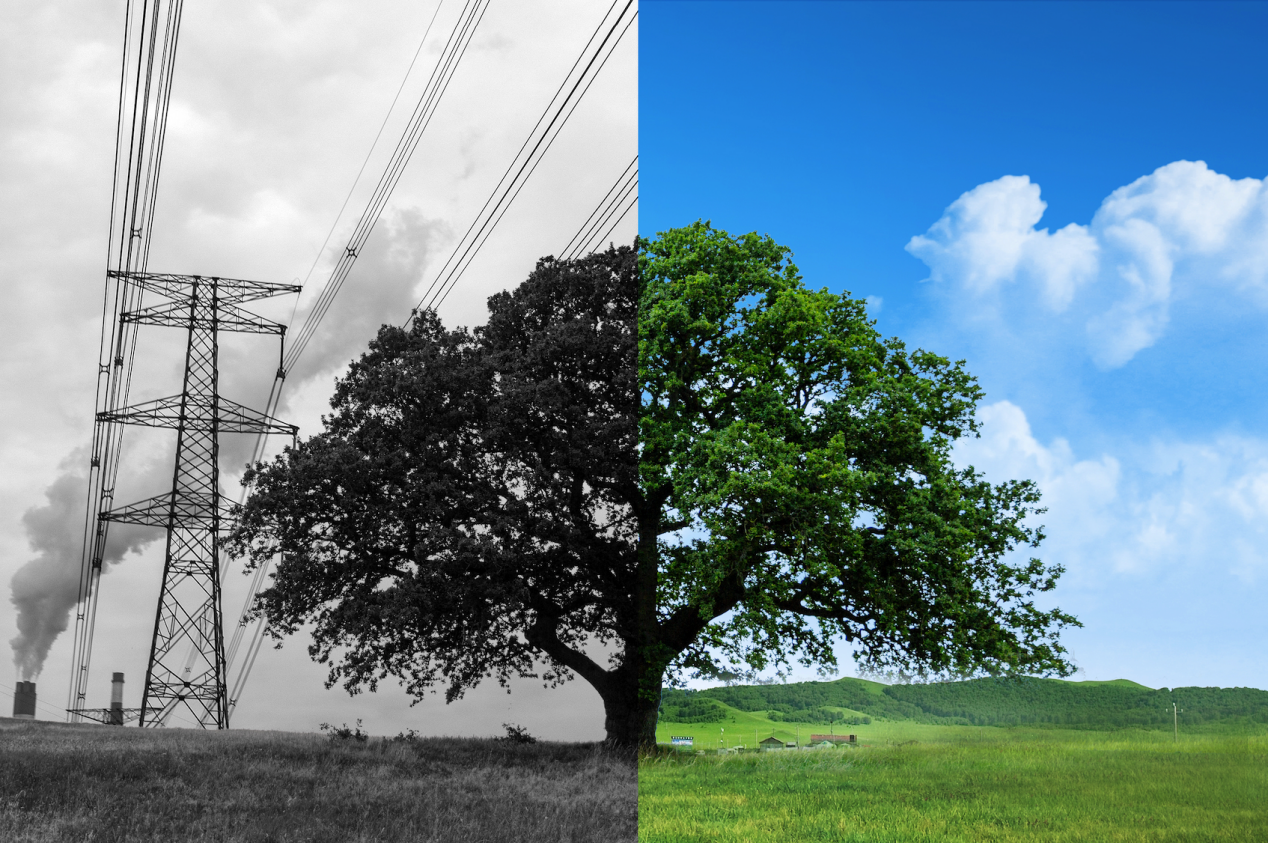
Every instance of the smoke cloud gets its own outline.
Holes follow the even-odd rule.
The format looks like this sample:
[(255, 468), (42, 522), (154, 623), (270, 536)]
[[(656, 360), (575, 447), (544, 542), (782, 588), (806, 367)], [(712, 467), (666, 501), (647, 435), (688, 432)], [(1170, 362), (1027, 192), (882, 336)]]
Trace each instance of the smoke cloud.
[[(11, 640), (19, 681), (34, 681), (40, 674), (54, 640), (68, 628), (71, 612), (78, 602), (83, 540), (82, 532), (88, 487), (87, 473), (80, 467), (88, 464), (87, 451), (79, 448), (59, 466), (63, 472), (45, 491), (47, 504), (27, 510), (22, 520), (31, 547), (36, 556), (20, 568), (11, 579), (11, 600), (17, 611), (18, 636)], [(137, 551), (163, 535), (159, 530), (128, 525), (112, 525), (103, 570), (120, 561), (126, 554)]]
[[(333, 304), (297, 366), (300, 378), (310, 378), (343, 366), (365, 351), (383, 324), (403, 325), (418, 302), (416, 288), (422, 280), (425, 267), (438, 268), (438, 246), (450, 232), (444, 221), (426, 218), (418, 209), (401, 209), (384, 217), (379, 223)], [(297, 321), (296, 330), (313, 302), (306, 296), (300, 308), (301, 319)], [(314, 292), (325, 284), (325, 279), (315, 274), (310, 286)]]
[[(79, 596), (84, 518), (88, 485), (86, 452), (79, 448), (61, 464), (61, 475), (45, 490), (47, 504), (27, 510), (22, 520), (34, 556), (11, 579), (11, 601), (17, 610), (18, 636), (11, 640), (19, 680), (32, 681), (40, 674), (54, 641), (67, 629)], [(365, 349), (382, 323), (402, 324), (415, 302), (415, 287), (446, 229), (442, 223), (424, 218), (418, 211), (404, 210), (387, 218), (357, 267), (306, 353), (300, 383), (345, 364)], [(103, 574), (128, 555), (163, 537), (162, 530), (114, 523), (103, 561)], [(145, 459), (141, 466), (125, 458), (124, 469), (133, 468), (127, 485), (136, 489), (140, 498), (170, 488), (171, 451), (163, 459)], [(226, 436), (222, 438), (222, 470), (247, 462), (253, 436)], [(239, 397), (230, 390), (259, 374), (259, 365), (236, 359), (225, 366), (230, 397)]]

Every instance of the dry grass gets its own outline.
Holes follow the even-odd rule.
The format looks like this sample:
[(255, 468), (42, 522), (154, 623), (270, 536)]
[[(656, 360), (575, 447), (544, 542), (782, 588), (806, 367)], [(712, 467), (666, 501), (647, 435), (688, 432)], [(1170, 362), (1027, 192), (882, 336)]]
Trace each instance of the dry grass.
[(413, 742), (330, 740), (321, 735), (266, 732), (156, 730), (0, 720), (0, 840), (13, 843), (156, 841), (251, 841), (255, 843), (364, 843), (388, 841), (635, 841), (637, 832), (637, 780), (633, 758), (607, 752), (595, 745), (548, 743), (521, 745), (482, 739), (434, 738)]

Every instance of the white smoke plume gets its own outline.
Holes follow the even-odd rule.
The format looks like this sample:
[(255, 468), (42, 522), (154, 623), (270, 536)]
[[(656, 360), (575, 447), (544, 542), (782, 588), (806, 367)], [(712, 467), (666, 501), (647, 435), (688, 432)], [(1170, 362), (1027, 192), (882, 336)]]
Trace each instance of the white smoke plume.
[[(71, 613), (78, 602), (88, 477), (82, 467), (88, 464), (86, 450), (77, 448), (61, 465), (62, 473), (45, 491), (47, 504), (29, 509), (23, 516), (23, 522), (31, 548), (36, 555), (16, 572), (11, 580), (11, 600), (17, 611), (18, 636), (11, 640), (18, 677), (21, 681), (34, 681), (40, 674), (54, 640), (68, 628)], [(102, 571), (163, 535), (158, 529), (113, 524)]]
[[(297, 366), (300, 381), (345, 365), (365, 351), (383, 324), (403, 325), (409, 317), (411, 308), (418, 303), (418, 286), (424, 279), (424, 270), (431, 269), (426, 279), (429, 283), (442, 262), (439, 242), (450, 239), (448, 226), (442, 221), (427, 218), (418, 209), (401, 209), (384, 217), (368, 240), (365, 248)], [(326, 279), (315, 272), (299, 310), (300, 318), (292, 328), (297, 330), (318, 290), (325, 285)], [(513, 287), (521, 278), (507, 282)], [(523, 271), (526, 277), (531, 266)], [(298, 382), (287, 387), (299, 387)]]
[[(22, 520), (34, 555), (11, 579), (11, 601), (17, 610), (18, 636), (11, 640), (17, 672), (23, 682), (37, 678), (55, 640), (67, 629), (79, 595), (84, 517), (88, 485), (86, 452), (79, 448), (61, 464), (62, 474), (46, 489), (47, 504), (27, 510)], [(303, 369), (292, 388), (348, 362), (365, 350), (382, 323), (403, 324), (416, 300), (416, 287), (445, 230), (443, 223), (425, 218), (415, 210), (404, 210), (385, 219), (305, 354)], [(156, 494), (171, 486), (171, 451), (160, 459), (124, 457), (124, 471), (138, 498)], [(163, 530), (114, 523), (103, 561), (103, 574), (126, 556), (163, 537)], [(239, 399), (251, 380), (259, 380), (260, 363), (235, 354), (225, 362), (224, 394)], [(222, 471), (236, 469), (247, 461), (254, 437), (226, 436), (221, 439)]]

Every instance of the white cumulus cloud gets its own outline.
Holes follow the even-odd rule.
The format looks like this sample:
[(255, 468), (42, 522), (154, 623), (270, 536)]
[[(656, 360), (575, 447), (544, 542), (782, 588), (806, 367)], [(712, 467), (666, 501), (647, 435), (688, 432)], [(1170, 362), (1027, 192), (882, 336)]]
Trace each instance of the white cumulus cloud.
[(1085, 227), (1072, 224), (1055, 232), (1035, 228), (1047, 206), (1040, 198), (1040, 187), (1025, 176), (1005, 176), (961, 195), (925, 235), (913, 237), (906, 249), (930, 265), (933, 280), (960, 284), (973, 293), (982, 294), (1025, 275), (1039, 283), (1048, 306), (1061, 311), (1069, 304), (1078, 286), (1095, 274), (1098, 245)]
[(1219, 435), (1204, 441), (1159, 441), (1117, 454), (1079, 459), (1063, 438), (1045, 445), (1035, 437), (1023, 409), (1006, 400), (979, 409), (982, 437), (958, 442), (954, 456), (960, 465), (972, 465), (994, 482), (1009, 479), (1033, 479), (1040, 487), (1047, 512), (1036, 520), (1045, 525), (1048, 538), (1039, 550), (1044, 560), (1065, 565), (1073, 578), (1085, 582), (1109, 575), (1151, 578), (1176, 569), (1199, 569), (1215, 577), (1247, 582), (1258, 579), (1268, 566), (1268, 441), (1233, 435)]
[(1070, 224), (1054, 232), (1037, 226), (1046, 208), (1038, 186), (1024, 176), (1005, 176), (961, 195), (926, 233), (912, 238), (906, 249), (930, 266), (932, 279), (981, 297), (1011, 283), (1029, 285), (1031, 295), (1050, 313), (1073, 312), (1084, 322), (1088, 352), (1104, 369), (1121, 366), (1165, 335), (1173, 302), (1182, 297), (1196, 300), (1233, 294), (1246, 296), (1259, 307), (1268, 301), (1268, 186), (1261, 178), (1236, 179), (1210, 170), (1204, 162), (1177, 161), (1112, 192), (1102, 203), (1089, 225)]

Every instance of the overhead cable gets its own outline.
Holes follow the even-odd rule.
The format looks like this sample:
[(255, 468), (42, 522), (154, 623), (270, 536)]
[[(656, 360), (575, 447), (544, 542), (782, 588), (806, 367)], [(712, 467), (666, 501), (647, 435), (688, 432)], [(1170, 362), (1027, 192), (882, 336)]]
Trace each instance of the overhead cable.
[(361, 250), (377, 222), (390, 196), (418, 145), (455, 73), (491, 0), (467, 0), (457, 24), (449, 37), (405, 130), (376, 186), (369, 202), (358, 221), (330, 276), (291, 342), (283, 361), (283, 370), (290, 371), (304, 351), (345, 281)]
[[(348, 244), (285, 355), (270, 397), (270, 409), (280, 398), (282, 380), (298, 361), (341, 288), (428, 124), (487, 8), (488, 0), (468, 0), (409, 124)], [(497, 187), (507, 187), (499, 197), (497, 188), (467, 233), (480, 243), (460, 257), (461, 270), (447, 278), (448, 293), (531, 174), (638, 15), (637, 10), (627, 15), (635, 0), (628, 0), (595, 50), (590, 49), (621, 0), (614, 0)], [(266, 579), (271, 562), (266, 561), (258, 565), (230, 647), (229, 662), (237, 662), (241, 654), (240, 667), (230, 694), (230, 711), (235, 707), (261, 647), (266, 619), (259, 615), (248, 638), (245, 632), (251, 621), (250, 610)], [(588, 54), (589, 60), (562, 101), (558, 98)], [(536, 136), (535, 144), (510, 182), (505, 181)], [(463, 237), (447, 265), (451, 262), (468, 236)]]
[(119, 274), (108, 278), (103, 299), (95, 404), (96, 414), (92, 440), (74, 632), (72, 642), (72, 670), (67, 709), (83, 708), (90, 666), (99, 585), (109, 525), (98, 514), (112, 504), (121, 456), (123, 425), (99, 420), (127, 404), (135, 361), (137, 325), (123, 322), (122, 314), (142, 307), (142, 289), (128, 280), (126, 274), (146, 271), (149, 255), (184, 0), (128, 0), (125, 14), (106, 268)]
[[(436, 7), (407, 69), (371, 145), (323, 242), (315, 254), (313, 262), (300, 285), (306, 286), (328, 245), (367, 166), (392, 114), (425, 44), (441, 8), (444, 4), (444, 0), (440, 0)], [(290, 321), (293, 321), (295, 314), (293, 310)]]
[(613, 52), (637, 17), (638, 12), (633, 0), (628, 0), (614, 18), (612, 13), (621, 1), (616, 0), (607, 11), (548, 105), (479, 213), (427, 289), (411, 316), (421, 310), (437, 308), (445, 299), (474, 259), (528, 180)]
[(638, 156), (636, 155), (582, 225), (559, 254), (560, 259), (571, 260), (592, 250), (595, 243), (601, 244), (637, 201), (638, 172), (637, 167)]
[[(265, 412), (272, 416), (280, 400), (285, 376), (300, 358), (341, 288), (431, 120), (459, 65), (488, 7), (489, 0), (466, 0), (401, 136), (344, 250), (305, 318), (283, 358), (269, 395)], [(267, 560), (255, 569), (247, 596), (227, 649), (227, 665), (239, 668), (229, 694), (229, 709), (232, 714), (258, 654), (263, 635), (264, 617), (257, 618), (249, 638), (246, 631), (251, 624), (250, 611), (256, 596), (263, 588), (271, 565)], [(314, 268), (324, 251), (368, 163), (423, 48), (443, 4), (440, 0), (367, 155), (314, 262)], [(265, 437), (257, 437), (251, 460), (252, 465), (263, 458)], [(245, 638), (247, 642), (244, 659), (237, 659)], [(225, 556), (222, 560), (222, 576), (229, 560)], [(313, 272), (311, 267), (304, 285)]]

